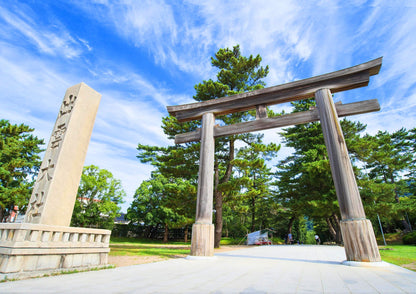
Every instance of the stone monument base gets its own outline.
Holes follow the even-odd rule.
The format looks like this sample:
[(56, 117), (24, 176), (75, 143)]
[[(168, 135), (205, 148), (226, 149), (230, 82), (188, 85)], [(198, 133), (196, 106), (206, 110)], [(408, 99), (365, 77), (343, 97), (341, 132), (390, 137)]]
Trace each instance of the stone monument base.
[(195, 223), (192, 228), (191, 254), (191, 256), (214, 256), (214, 224), (201, 224)]
[(381, 262), (381, 258), (371, 222), (367, 219), (356, 219), (352, 220), (342, 220), (340, 223), (341, 231), (345, 248), (346, 255), (347, 261), (370, 262)]
[(0, 223), (0, 276), (11, 278), (34, 276), (39, 275), (45, 272), (55, 272), (106, 266), (108, 261), (109, 243), (111, 231), (99, 229), (81, 228), (25, 223)]

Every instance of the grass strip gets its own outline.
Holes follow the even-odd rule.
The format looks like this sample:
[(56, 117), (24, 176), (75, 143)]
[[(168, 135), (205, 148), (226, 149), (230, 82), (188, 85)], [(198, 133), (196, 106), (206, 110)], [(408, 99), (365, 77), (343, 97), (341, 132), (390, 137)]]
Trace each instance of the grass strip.
[(407, 268), (416, 271), (416, 246), (408, 245), (390, 245), (386, 247), (384, 246), (380, 246), (380, 253), (382, 260), (387, 262)]

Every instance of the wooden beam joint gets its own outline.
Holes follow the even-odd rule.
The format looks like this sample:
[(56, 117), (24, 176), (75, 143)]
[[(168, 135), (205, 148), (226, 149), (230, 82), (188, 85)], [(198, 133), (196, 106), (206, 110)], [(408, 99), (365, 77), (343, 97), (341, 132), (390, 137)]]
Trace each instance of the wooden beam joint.
[(267, 106), (264, 104), (260, 104), (262, 105), (257, 105), (256, 108), (256, 119), (261, 119), (266, 118), (268, 117), (267, 110)]

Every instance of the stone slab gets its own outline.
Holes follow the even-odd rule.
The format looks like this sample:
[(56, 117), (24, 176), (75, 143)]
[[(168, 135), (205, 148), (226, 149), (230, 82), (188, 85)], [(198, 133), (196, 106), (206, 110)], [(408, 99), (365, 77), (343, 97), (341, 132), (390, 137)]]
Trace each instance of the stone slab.
[(0, 283), (0, 293), (185, 293), (415, 293), (416, 285), (416, 273), (409, 270), (392, 265), (383, 267), (360, 267), (346, 266), (341, 263), (346, 260), (344, 248), (336, 246), (312, 245), (280, 245), (255, 247), (215, 254), (216, 259), (211, 260), (197, 259), (190, 260), (183, 258), (154, 263), (131, 266), (105, 270), (10, 282)]
[(27, 276), (31, 274), (36, 275), (40, 272), (68, 269), (86, 268), (94, 266), (106, 266), (108, 261), (109, 243), (111, 231), (99, 229), (81, 228), (22, 223), (21, 224), (11, 223), (2, 223), (0, 226), (0, 274), (12, 274), (16, 277), (21, 274)]

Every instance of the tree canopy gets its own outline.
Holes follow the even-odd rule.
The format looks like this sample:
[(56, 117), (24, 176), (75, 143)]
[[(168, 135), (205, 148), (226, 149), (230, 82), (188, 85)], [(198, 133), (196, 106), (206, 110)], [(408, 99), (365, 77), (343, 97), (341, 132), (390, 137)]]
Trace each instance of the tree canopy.
[(43, 151), (40, 146), (44, 144), (44, 141), (31, 134), (35, 130), (24, 124), (12, 124), (7, 120), (1, 119), (0, 122), (0, 221), (2, 220), (9, 209), (16, 205), (19, 206), (20, 210), (24, 211), (31, 195), (35, 177), (39, 169), (41, 162), (39, 154)]
[[(211, 65), (219, 70), (215, 80), (209, 79), (195, 85), (194, 101), (205, 101), (263, 88), (265, 84), (262, 79), (267, 76), (269, 68), (261, 66), (261, 55), (245, 57), (241, 53), (239, 45), (232, 48), (219, 49), (217, 53), (211, 59)], [(158, 172), (167, 177), (177, 177), (185, 179), (196, 185), (197, 180), (200, 142), (193, 142), (184, 144), (166, 147), (146, 146), (139, 144), (138, 148), (140, 161), (150, 163), (156, 167)], [(248, 143), (256, 138), (260, 140), (257, 144), (261, 144), (262, 135), (244, 134), (216, 139), (215, 156), (215, 184), (214, 188), (215, 202), (215, 246), (218, 247), (221, 238), (223, 222), (222, 214), (223, 191), (220, 187), (232, 179), (234, 162), (237, 151), (235, 147), (235, 142), (240, 141)], [(192, 131), (200, 126), (200, 121), (195, 121), (182, 123), (178, 123), (175, 117), (170, 116), (163, 118), (162, 127), (165, 133), (171, 138), (180, 133)], [(252, 111), (231, 114), (217, 117), (217, 121), (224, 125), (232, 124), (248, 120), (256, 116)], [(239, 190), (240, 187), (233, 187)]]
[(93, 165), (84, 167), (77, 195), (77, 199), (75, 204), (71, 222), (71, 226), (100, 228), (107, 229), (113, 229), (115, 218), (120, 215), (119, 213), (121, 208), (119, 206), (123, 201), (125, 194), (124, 190), (122, 189), (121, 182), (113, 177), (112, 173), (105, 169), (101, 169)]

